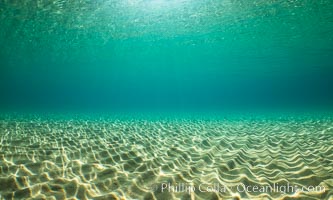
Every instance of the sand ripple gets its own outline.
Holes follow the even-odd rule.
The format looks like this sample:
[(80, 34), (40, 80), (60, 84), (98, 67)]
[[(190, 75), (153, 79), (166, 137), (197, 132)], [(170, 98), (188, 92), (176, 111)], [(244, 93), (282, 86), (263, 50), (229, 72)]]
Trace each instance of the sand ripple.
[[(293, 118), (281, 119), (246, 119), (179, 120), (175, 119), (145, 120), (86, 120), (82, 119), (68, 120), (41, 119), (37, 117), (26, 119), (5, 118), (0, 121), (0, 199), (148, 199), (200, 199), (204, 200), (215, 199), (333, 199), (333, 120), (324, 118), (316, 119), (310, 118), (298, 120)], [(253, 191), (239, 191), (240, 184), (247, 186), (267, 187), (275, 185), (284, 186), (289, 184), (301, 188), (312, 186), (326, 187), (323, 191), (267, 191), (263, 192)], [(161, 188), (164, 183), (175, 187), (182, 184), (188, 188), (193, 187), (196, 191), (168, 191)], [(203, 192), (198, 190), (200, 186), (204, 189), (211, 185), (214, 190)]]

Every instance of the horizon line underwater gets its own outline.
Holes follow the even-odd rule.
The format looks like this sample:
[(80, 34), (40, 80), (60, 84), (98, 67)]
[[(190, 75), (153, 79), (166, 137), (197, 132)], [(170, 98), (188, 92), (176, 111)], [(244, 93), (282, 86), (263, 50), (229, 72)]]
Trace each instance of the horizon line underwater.
[(91, 200), (230, 200), (333, 200), (333, 1), (329, 0), (310, 1), (306, 0), (129, 0), (45, 0), (41, 1), (19, 0), (2, 0), (0, 7), (0, 200), (24, 199)]

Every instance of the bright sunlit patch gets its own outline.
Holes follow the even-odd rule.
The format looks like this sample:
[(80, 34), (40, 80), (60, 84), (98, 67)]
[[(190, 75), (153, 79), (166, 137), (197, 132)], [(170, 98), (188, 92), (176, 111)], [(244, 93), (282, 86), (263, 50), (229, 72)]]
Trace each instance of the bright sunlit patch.
[(154, 10), (159, 9), (164, 9), (173, 8), (181, 5), (185, 3), (187, 1), (185, 0), (140, 0), (128, 0), (128, 4), (132, 6), (140, 7), (144, 9)]
[(151, 0), (150, 4), (151, 3), (153, 5), (162, 5), (168, 2), (165, 0)]

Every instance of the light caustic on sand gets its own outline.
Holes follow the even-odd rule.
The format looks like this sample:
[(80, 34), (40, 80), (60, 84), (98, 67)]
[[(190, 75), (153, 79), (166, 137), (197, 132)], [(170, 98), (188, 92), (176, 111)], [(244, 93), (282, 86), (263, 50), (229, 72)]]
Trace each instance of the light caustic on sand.
[(112, 120), (89, 121), (81, 120), (23, 120), (5, 119), (1, 121), (0, 170), (0, 196), (5, 199), (21, 199), (54, 197), (58, 199), (199, 199), (290, 199), (294, 198), (313, 199), (331, 199), (333, 195), (332, 189), (333, 185), (333, 123), (330, 119), (313, 120), (309, 119), (301, 120), (219, 120)]

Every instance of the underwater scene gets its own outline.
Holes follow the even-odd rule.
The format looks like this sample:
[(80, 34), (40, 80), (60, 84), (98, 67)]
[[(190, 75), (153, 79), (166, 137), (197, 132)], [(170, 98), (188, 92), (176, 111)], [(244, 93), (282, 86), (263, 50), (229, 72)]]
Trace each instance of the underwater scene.
[(329, 0), (70, 0), (0, 0), (0, 199), (113, 200), (318, 200), (333, 200), (333, 1)]

